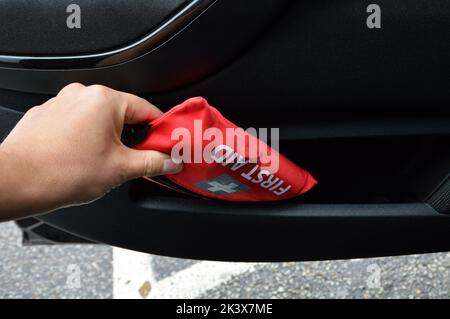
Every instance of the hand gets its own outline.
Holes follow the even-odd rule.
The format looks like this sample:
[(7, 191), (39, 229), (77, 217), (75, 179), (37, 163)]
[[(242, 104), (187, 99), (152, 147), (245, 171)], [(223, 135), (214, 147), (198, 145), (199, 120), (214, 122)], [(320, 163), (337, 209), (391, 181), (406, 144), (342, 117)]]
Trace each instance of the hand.
[(153, 120), (163, 114), (160, 110), (143, 99), (133, 95), (113, 90), (100, 85), (86, 86), (76, 83), (64, 87), (58, 95), (45, 103), (30, 109), (0, 146), (0, 219), (8, 213), (12, 219), (26, 214), (45, 212), (64, 206), (86, 203), (99, 198), (114, 188), (131, 179), (143, 176), (152, 176), (178, 173), (183, 168), (171, 160), (169, 156), (155, 151), (140, 151), (129, 149), (122, 144), (120, 139), (124, 124), (134, 124)]

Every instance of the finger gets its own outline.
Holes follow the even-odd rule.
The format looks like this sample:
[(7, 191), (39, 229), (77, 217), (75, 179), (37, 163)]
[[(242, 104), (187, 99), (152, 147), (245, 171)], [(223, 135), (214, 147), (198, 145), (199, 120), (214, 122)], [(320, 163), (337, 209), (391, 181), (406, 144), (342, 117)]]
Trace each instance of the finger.
[(155, 106), (144, 99), (134, 95), (127, 93), (123, 92), (119, 92), (119, 93), (125, 101), (124, 120), (125, 124), (136, 124), (140, 123), (149, 122), (160, 117), (164, 113)]
[(132, 179), (144, 176), (152, 177), (157, 176), (176, 174), (182, 170), (183, 165), (175, 163), (170, 157), (169, 155), (156, 151), (141, 151), (129, 149), (126, 149), (124, 159), (125, 160), (126, 174), (128, 179)]

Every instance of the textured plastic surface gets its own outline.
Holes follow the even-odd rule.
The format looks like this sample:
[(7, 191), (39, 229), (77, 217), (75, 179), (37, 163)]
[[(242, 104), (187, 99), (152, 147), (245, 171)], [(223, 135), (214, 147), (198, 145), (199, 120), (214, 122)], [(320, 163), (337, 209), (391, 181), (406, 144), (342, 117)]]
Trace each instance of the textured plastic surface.
[[(450, 249), (450, 238), (447, 233), (450, 226), (450, 217), (435, 211), (430, 205), (423, 203), (387, 204), (301, 204), (295, 201), (271, 203), (229, 203), (191, 199), (167, 191), (144, 180), (136, 180), (119, 188), (92, 204), (70, 208), (39, 217), (47, 224), (93, 241), (155, 254), (198, 259), (248, 261), (298, 261), (324, 259), (353, 258), (446, 251)], [(4, 137), (23, 114), (0, 107), (0, 137)], [(151, 196), (138, 194), (145, 189)]]
[(450, 175), (449, 175), (430, 196), (427, 201), (429, 205), (430, 205), (437, 211), (441, 213), (448, 214), (450, 214)]
[[(70, 60), (57, 60), (58, 64), (57, 69), (53, 69), (44, 61), (40, 60), (38, 70), (26, 60), (19, 62), (24, 69), (13, 69), (9, 67), (10, 63), (0, 68), (0, 87), (10, 89), (39, 93), (57, 93), (63, 86), (72, 82), (79, 82), (85, 84), (91, 84), (100, 83), (120, 90), (138, 93), (165, 91), (200, 80), (221, 68), (246, 48), (252, 45), (278, 14), (288, 0), (281, 1), (263, 0), (253, 1), (217, 1), (203, 14), (192, 16), (183, 30), (164, 39), (157, 48), (146, 50), (138, 55), (131, 53), (130, 61), (113, 65), (109, 67), (104, 67), (105, 62), (101, 68), (97, 64), (81, 67), (71, 64)], [(127, 30), (127, 23), (120, 26)]]
[(1, 3), (0, 18), (2, 29), (0, 36), (0, 54), (25, 55), (45, 55), (90, 53), (117, 48), (122, 45), (127, 44), (146, 34), (170, 16), (177, 9), (188, 1), (184, 0), (136, 0), (132, 1), (122, 0), (79, 0), (75, 2), (80, 8), (80, 28), (69, 28), (66, 23), (73, 11), (66, 12), (69, 5), (74, 3), (73, 1), (61, 0), (3, 0)]
[[(190, 162), (184, 164), (184, 170), (179, 174), (165, 176), (170, 180), (184, 188), (205, 197), (230, 201), (272, 201), (288, 199), (304, 193), (311, 189), (317, 182), (308, 172), (302, 169), (253, 135), (246, 132), (222, 116), (218, 110), (208, 104), (205, 99), (199, 97), (188, 100), (172, 109), (156, 120), (152, 122), (146, 140), (134, 148), (142, 150), (157, 150), (171, 155), (174, 148), (182, 147)], [(230, 129), (234, 133), (233, 138), (226, 138), (229, 134)], [(215, 135), (207, 135), (207, 131), (213, 129)], [(266, 154), (267, 158), (263, 159)]]
[[(382, 8), (382, 30), (370, 30), (365, 25), (367, 3), (359, 1), (292, 1), (292, 6), (268, 28), (262, 29), (258, 19), (263, 16), (261, 3), (277, 4), (285, 1), (221, 1), (173, 40), (144, 58), (107, 70), (38, 72), (2, 70), (0, 75), (1, 87), (19, 91), (0, 90), (1, 105), (24, 111), (48, 98), (17, 91), (54, 92), (68, 82), (103, 83), (122, 90), (142, 93), (166, 91), (165, 94), (147, 96), (152, 102), (165, 110), (179, 101), (195, 95), (204, 95), (231, 120), (242, 125), (289, 127), (281, 132), (283, 139), (309, 138), (324, 160), (330, 158), (338, 171), (346, 156), (354, 155), (362, 169), (352, 170), (347, 184), (369, 198), (357, 195), (347, 187), (338, 189), (339, 204), (321, 195), (303, 205), (316, 191), (322, 194), (328, 182), (328, 172), (316, 170), (301, 156), (301, 164), (309, 168), (320, 178), (320, 186), (296, 200), (278, 203), (257, 203), (245, 204), (189, 199), (141, 179), (127, 184), (91, 205), (71, 208), (40, 217), (56, 227), (96, 241), (155, 254), (204, 259), (260, 261), (303, 260), (362, 257), (445, 251), (450, 250), (450, 216), (436, 212), (421, 196), (416, 203), (397, 203), (397, 194), (392, 194), (391, 203), (381, 204), (386, 199), (376, 197), (367, 188), (375, 189), (374, 180), (365, 176), (368, 171), (372, 176), (384, 167), (392, 169), (392, 160), (399, 160), (381, 145), (372, 149), (375, 158), (389, 162), (389, 167), (376, 162), (378, 170), (359, 159), (371, 157), (358, 144), (353, 146), (353, 153), (343, 153), (341, 140), (335, 137), (382, 136), (391, 144), (395, 142), (390, 135), (443, 134), (448, 125), (449, 30), (448, 25), (450, 2), (443, 0), (377, 1)], [(425, 197), (448, 170), (443, 154), (442, 142), (436, 148), (427, 136), (410, 160), (419, 163), (427, 159), (434, 168), (442, 161), (438, 174), (433, 174), (428, 166), (413, 170), (416, 175), (437, 175), (424, 186)], [(421, 187), (426, 179), (420, 176), (408, 182), (412, 190)], [(316, 137), (329, 139), (326, 144), (335, 144), (334, 151), (317, 145)], [(402, 177), (403, 169), (385, 180), (382, 186), (391, 188), (393, 179)], [(249, 40), (249, 27), (258, 31), (260, 41)], [(201, 79), (205, 80), (179, 91), (169, 90)], [(396, 151), (401, 154), (406, 143), (400, 140)], [(345, 139), (345, 145), (353, 145), (353, 139)]]

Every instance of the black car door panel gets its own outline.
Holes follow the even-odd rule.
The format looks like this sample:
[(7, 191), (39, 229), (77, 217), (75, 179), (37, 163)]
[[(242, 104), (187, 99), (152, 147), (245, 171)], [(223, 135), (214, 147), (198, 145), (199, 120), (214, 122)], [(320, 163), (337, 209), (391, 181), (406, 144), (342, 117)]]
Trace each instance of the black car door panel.
[(157, 254), (200, 259), (258, 261), (305, 260), (377, 256), (444, 251), (450, 248), (449, 228), (450, 224), (450, 59), (450, 2), (443, 0), (425, 0), (377, 1), (381, 14), (381, 28), (368, 28), (367, 21), (371, 2), (355, 0), (287, 1), (218, 1), (211, 1), (155, 1), (155, 7), (165, 9), (153, 14), (145, 26), (138, 22), (126, 31), (126, 19), (135, 15), (126, 8), (140, 5), (116, 2), (126, 13), (116, 27), (124, 26), (119, 35), (130, 38), (113, 37), (122, 48), (146, 38), (190, 6), (198, 6), (149, 46), (106, 57), (101, 55), (112, 46), (90, 47), (88, 37), (79, 53), (67, 47), (40, 48), (35, 52), (19, 42), (16, 46), (0, 45), (0, 114), (1, 137), (6, 135), (27, 109), (46, 100), (67, 84), (75, 81), (87, 84), (99, 83), (141, 95), (165, 110), (192, 96), (204, 96), (228, 118), (242, 127), (280, 127), (280, 151), (315, 175), (320, 183), (314, 190), (296, 199), (280, 203), (260, 203), (246, 204), (205, 201), (174, 192), (142, 180), (131, 181), (92, 205), (71, 208), (38, 217), (47, 224), (89, 240)]

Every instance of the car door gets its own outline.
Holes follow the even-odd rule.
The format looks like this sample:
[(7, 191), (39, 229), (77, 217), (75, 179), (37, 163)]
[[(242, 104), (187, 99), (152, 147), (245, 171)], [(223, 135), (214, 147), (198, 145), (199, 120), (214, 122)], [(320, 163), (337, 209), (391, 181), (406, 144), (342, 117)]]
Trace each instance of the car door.
[(292, 200), (275, 203), (229, 203), (193, 198), (142, 180), (131, 181), (93, 204), (65, 209), (38, 217), (41, 224), (61, 230), (82, 239), (155, 254), (196, 259), (239, 261), (296, 261), (394, 255), (446, 251), (450, 249), (450, 2), (443, 0), (362, 1), (358, 0), (320, 1), (259, 0), (249, 1), (212, 0), (128, 1), (5, 0), (0, 3), (0, 118), (1, 136), (5, 136), (27, 109), (48, 99), (68, 83), (99, 84), (140, 95), (165, 110), (192, 96), (203, 96), (229, 119), (243, 127), (280, 128), (280, 152), (314, 174), (320, 182), (311, 192)]

